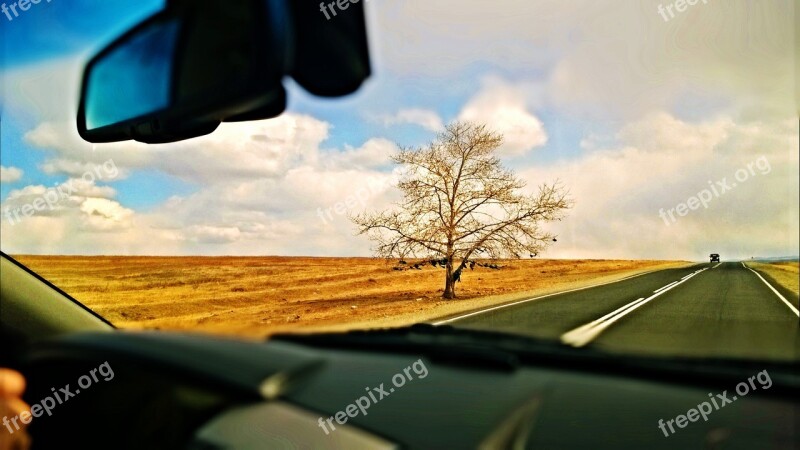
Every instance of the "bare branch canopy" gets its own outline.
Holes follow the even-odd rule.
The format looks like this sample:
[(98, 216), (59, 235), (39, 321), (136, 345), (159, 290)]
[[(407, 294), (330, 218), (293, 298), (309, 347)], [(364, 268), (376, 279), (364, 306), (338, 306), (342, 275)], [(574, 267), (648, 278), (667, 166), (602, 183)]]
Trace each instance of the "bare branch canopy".
[(352, 218), (360, 233), (367, 236), (375, 243), (375, 252), (381, 257), (435, 257), (447, 260), (444, 298), (455, 298), (455, 282), (471, 257), (514, 258), (539, 253), (556, 238), (539, 227), (543, 223), (561, 219), (571, 203), (564, 188), (557, 182), (541, 185), (535, 195), (520, 192), (527, 184), (503, 166), (496, 153), (503, 141), (502, 136), (489, 130), (486, 125), (463, 122), (451, 123), (432, 143), (425, 147), (401, 149), (392, 159), (403, 168), (398, 186), (403, 199), (390, 210), (364, 213)]

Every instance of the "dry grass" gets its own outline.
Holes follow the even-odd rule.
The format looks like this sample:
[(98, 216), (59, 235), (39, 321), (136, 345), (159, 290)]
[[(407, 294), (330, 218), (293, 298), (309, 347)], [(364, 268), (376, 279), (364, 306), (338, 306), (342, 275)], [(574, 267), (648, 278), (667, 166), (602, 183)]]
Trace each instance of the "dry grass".
[(324, 330), (405, 325), (529, 296), (607, 281), (649, 270), (682, 266), (689, 263), (670, 261), (583, 260), (520, 260), (500, 262), (501, 270), (478, 268), (465, 271), (457, 288), (458, 300), (445, 301), (440, 298), (444, 270), (427, 265), (421, 270), (394, 271), (395, 261), (370, 258), (247, 257), (105, 257), (18, 256), (17, 259), (121, 328), (187, 330), (260, 338), (276, 332)]
[(754, 262), (747, 264), (752, 268), (767, 274), (775, 280), (779, 284), (794, 293), (796, 299), (800, 294), (800, 262), (794, 261), (787, 261), (785, 262), (763, 263)]

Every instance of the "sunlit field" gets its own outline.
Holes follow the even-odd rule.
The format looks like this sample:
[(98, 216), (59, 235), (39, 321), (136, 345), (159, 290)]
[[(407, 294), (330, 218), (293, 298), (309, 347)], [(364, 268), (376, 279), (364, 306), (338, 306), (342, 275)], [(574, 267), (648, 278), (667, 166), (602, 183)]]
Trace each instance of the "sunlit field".
[(785, 287), (794, 293), (796, 298), (800, 293), (800, 262), (796, 261), (787, 261), (783, 262), (763, 263), (747, 263), (750, 267), (768, 275), (777, 283)]
[(680, 266), (688, 263), (669, 261), (580, 260), (534, 260), (498, 261), (499, 269), (480, 267), (465, 270), (456, 291), (458, 299), (441, 300), (444, 270), (426, 263), (418, 269), (411, 268), (419, 260), (410, 260), (402, 266), (397, 261), (369, 258), (243, 257), (103, 257), (17, 256), (20, 261), (121, 328), (187, 330), (252, 337), (261, 337), (277, 332), (360, 328), (404, 325), (538, 294), (599, 283), (650, 270)]

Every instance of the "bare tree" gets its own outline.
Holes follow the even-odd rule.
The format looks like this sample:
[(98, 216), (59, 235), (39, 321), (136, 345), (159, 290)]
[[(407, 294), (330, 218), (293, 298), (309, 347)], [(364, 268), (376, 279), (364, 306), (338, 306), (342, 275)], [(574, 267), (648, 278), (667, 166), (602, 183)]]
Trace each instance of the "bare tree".
[(444, 299), (455, 299), (455, 284), (471, 257), (518, 257), (528, 254), (537, 254), (556, 238), (540, 228), (539, 223), (561, 219), (564, 210), (572, 205), (560, 183), (541, 185), (537, 195), (526, 195), (519, 192), (527, 184), (503, 166), (495, 153), (503, 140), (502, 136), (491, 131), (484, 125), (465, 122), (451, 123), (428, 147), (401, 149), (392, 160), (404, 167), (398, 186), (404, 198), (391, 210), (373, 213), (364, 213), (350, 219), (358, 226), (359, 234), (366, 235), (376, 243), (375, 252), (382, 257), (436, 257), (446, 261)]

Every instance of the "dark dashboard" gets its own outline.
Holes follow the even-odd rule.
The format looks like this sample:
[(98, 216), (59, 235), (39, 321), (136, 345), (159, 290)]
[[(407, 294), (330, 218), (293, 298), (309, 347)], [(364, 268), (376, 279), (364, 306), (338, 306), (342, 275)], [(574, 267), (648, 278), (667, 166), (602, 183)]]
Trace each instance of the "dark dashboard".
[(795, 363), (761, 364), (770, 373), (770, 386), (711, 411), (702, 418), (662, 431), (660, 424), (687, 412), (717, 393), (730, 392), (756, 368), (721, 362), (716, 364), (617, 358), (585, 350), (562, 349), (545, 342), (515, 342), (499, 335), (482, 336), (480, 346), (470, 332), (419, 326), (404, 329), (336, 334), (279, 336), (265, 343), (165, 333), (124, 332), (79, 334), (39, 344), (30, 352), (26, 370), (31, 384), (25, 398), (32, 405), (78, 379), (104, 361), (115, 371), (112, 380), (95, 384), (59, 405), (30, 426), (36, 448), (52, 448), (69, 443), (85, 448), (187, 448), (191, 449), (282, 448), (596, 448), (613, 441), (617, 448), (753, 448), (766, 441), (774, 448), (797, 448), (799, 368)]

